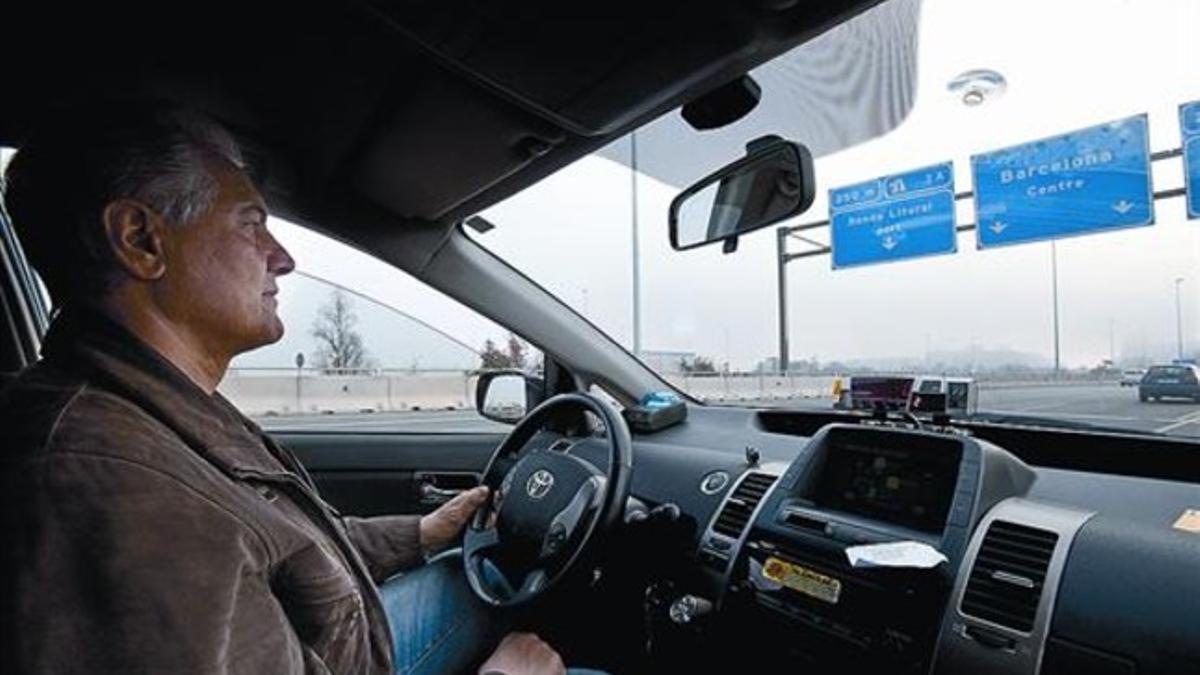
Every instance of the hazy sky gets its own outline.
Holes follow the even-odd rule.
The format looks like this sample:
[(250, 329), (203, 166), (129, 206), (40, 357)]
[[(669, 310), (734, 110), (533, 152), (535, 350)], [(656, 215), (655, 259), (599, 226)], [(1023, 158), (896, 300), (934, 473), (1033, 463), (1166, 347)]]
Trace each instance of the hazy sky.
[[(795, 223), (826, 219), (827, 189), (950, 159), (955, 162), (957, 190), (970, 190), (969, 155), (1141, 113), (1150, 115), (1151, 150), (1179, 148), (1177, 105), (1200, 98), (1200, 72), (1194, 38), (1200, 22), (1200, 2), (1188, 0), (925, 0), (921, 9), (916, 103), (909, 117), (889, 134), (817, 160), (817, 203)], [(973, 232), (960, 235), (958, 254), (833, 272), (827, 255), (788, 264), (791, 357), (841, 359), (923, 355), (926, 349), (1007, 348), (1051, 357), (1052, 349), (1050, 244), (1037, 243), (976, 252)], [(1174, 277), (1182, 276), (1184, 331), (1188, 344), (1200, 348), (1200, 221), (1185, 221), (1182, 198), (1155, 202), (1156, 225), (1059, 241), (1058, 245), (1062, 354), (1066, 366), (1091, 365), (1110, 354), (1110, 329), (1118, 356), (1173, 349), (1175, 333)], [(625, 167), (593, 155), (484, 213), (498, 228), (474, 238), (516, 265), (628, 346), (632, 343), (630, 171)], [(643, 349), (691, 350), (744, 369), (777, 352), (775, 239), (773, 227), (742, 238), (737, 254), (722, 256), (719, 246), (676, 254), (668, 245), (666, 213), (676, 189), (642, 176), (639, 185)], [(477, 349), (486, 338), (502, 338), (505, 331), (383, 263), (313, 233), (274, 219), (272, 227), (306, 272), (333, 280), (421, 318)], [(368, 347), (383, 366), (467, 367), (474, 358), (466, 349), (387, 310), (356, 300)], [(281, 344), (241, 358), (240, 365), (290, 366), (296, 351), (311, 353), (315, 345), (308, 333), (317, 304), (327, 296), (316, 282), (295, 276), (281, 282), (281, 311), (290, 330)], [(955, 75), (972, 68), (996, 69), (1009, 80), (1004, 96), (975, 108), (965, 107), (945, 86)], [(1183, 185), (1180, 159), (1154, 163), (1156, 190)], [(958, 202), (959, 223), (974, 222), (973, 204)], [(828, 242), (828, 231), (817, 230), (812, 237)]]

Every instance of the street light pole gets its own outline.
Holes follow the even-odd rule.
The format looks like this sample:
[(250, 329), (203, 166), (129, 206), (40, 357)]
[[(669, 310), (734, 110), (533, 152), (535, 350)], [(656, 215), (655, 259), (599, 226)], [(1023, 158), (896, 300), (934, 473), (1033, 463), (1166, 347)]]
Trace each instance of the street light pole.
[(297, 414), (302, 413), (301, 383), (302, 369), (305, 362), (305, 358), (303, 352), (298, 352), (295, 356), (294, 360), (296, 367), (296, 384), (295, 388), (296, 400)]
[(1054, 357), (1054, 371), (1057, 376), (1060, 371), (1060, 340), (1058, 284), (1056, 242), (1051, 240), (1052, 283), (1053, 321)]
[(779, 332), (778, 341), (778, 371), (784, 373), (788, 371), (789, 356), (787, 302), (786, 285), (787, 280), (786, 273), (786, 262), (785, 258), (787, 230), (781, 227), (776, 230), (777, 238), (778, 307), (778, 328)]
[(1109, 351), (1110, 355), (1109, 358), (1110, 364), (1116, 365), (1115, 352), (1115, 344), (1114, 321), (1110, 316), (1109, 323)]
[(1183, 346), (1182, 321), (1180, 290), (1180, 285), (1186, 279), (1182, 277), (1177, 277), (1174, 279), (1175, 291), (1176, 319), (1177, 319), (1177, 358), (1182, 361), (1184, 353)]
[(642, 346), (641, 339), (640, 265), (639, 235), (638, 214), (638, 162), (636, 132), (630, 132), (631, 164), (631, 199), (632, 247), (633, 341), (633, 353), (640, 358)]

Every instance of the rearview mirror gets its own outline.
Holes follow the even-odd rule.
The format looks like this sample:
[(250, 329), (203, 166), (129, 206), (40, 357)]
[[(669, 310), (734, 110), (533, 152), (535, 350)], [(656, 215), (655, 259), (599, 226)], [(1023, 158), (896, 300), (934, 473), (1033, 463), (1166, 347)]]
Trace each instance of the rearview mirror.
[(687, 250), (718, 241), (725, 241), (725, 252), (736, 250), (737, 236), (768, 226), (804, 212), (812, 204), (815, 194), (815, 181), (811, 153), (802, 145), (787, 141), (775, 136), (768, 136), (748, 143), (746, 156), (706, 177), (677, 196), (670, 205), (669, 217), (671, 245), (677, 250)]

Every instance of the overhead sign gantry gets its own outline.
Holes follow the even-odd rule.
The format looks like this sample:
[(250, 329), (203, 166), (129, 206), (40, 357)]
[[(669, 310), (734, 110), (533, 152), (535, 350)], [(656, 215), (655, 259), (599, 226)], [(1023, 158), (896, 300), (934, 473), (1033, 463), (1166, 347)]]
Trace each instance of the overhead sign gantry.
[[(1139, 115), (971, 157), (974, 190), (954, 193), (953, 162), (947, 162), (830, 190), (828, 220), (777, 228), (777, 254), (780, 370), (787, 371), (789, 359), (785, 264), (802, 258), (829, 255), (834, 269), (905, 260), (930, 255), (955, 253), (957, 233), (975, 231), (977, 247), (981, 249), (1154, 224), (1154, 201), (1186, 196), (1188, 218), (1200, 218), (1200, 100), (1179, 106), (1182, 148), (1150, 153), (1147, 115)], [(1150, 168), (1152, 163), (1183, 156), (1187, 186), (1155, 191)], [(973, 200), (977, 223), (956, 224), (954, 203), (959, 200)], [(807, 245), (806, 251), (789, 251), (789, 240)], [(828, 242), (809, 234), (829, 227)]]

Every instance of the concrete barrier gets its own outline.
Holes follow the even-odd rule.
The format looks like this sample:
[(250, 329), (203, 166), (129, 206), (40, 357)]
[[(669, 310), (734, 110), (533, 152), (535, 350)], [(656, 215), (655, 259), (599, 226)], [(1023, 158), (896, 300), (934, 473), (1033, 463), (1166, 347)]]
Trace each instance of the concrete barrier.
[(668, 381), (680, 389), (701, 400), (719, 403), (726, 402), (828, 398), (832, 399), (833, 376), (786, 375), (758, 373), (714, 373), (710, 374), (680, 374), (667, 376)]
[(305, 373), (298, 376), (248, 374), (231, 371), (217, 389), (244, 412), (252, 415), (342, 412), (378, 412), (423, 409), (460, 409), (474, 407), (474, 378), (464, 373), (391, 373), (376, 375), (328, 375)]

